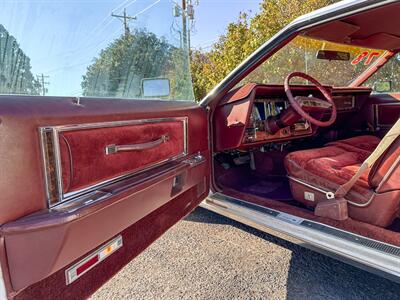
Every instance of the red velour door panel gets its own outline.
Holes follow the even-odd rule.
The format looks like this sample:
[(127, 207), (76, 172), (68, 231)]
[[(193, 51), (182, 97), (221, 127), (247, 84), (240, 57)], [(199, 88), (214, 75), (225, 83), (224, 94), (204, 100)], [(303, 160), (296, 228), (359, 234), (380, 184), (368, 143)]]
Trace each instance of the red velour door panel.
[(362, 115), (378, 134), (378, 135), (383, 136), (394, 124), (398, 119), (400, 115), (400, 94), (396, 93), (392, 94), (372, 94), (368, 99), (363, 108)]
[(2, 192), (0, 204), (0, 221), (1, 227), (0, 260), (8, 297), (17, 299), (84, 298), (88, 296), (175, 223), (191, 211), (207, 196), (209, 188), (209, 160), (207, 114), (202, 108), (191, 102), (112, 100), (81, 99), (81, 104), (77, 106), (71, 98), (32, 97), (2, 96), (0, 100), (1, 124), (0, 162), (2, 167), (0, 186)]

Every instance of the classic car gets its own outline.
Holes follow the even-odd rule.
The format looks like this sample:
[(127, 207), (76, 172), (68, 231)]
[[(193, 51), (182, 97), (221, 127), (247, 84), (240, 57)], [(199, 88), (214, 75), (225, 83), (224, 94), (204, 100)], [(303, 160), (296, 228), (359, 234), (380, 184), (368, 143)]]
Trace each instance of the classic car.
[[(125, 20), (125, 34), (116, 45), (123, 47), (127, 42), (130, 55), (149, 51), (151, 46), (133, 43), (147, 37), (160, 49), (164, 47), (176, 55), (157, 60), (161, 50), (152, 54), (160, 67), (154, 72), (143, 72), (139, 78), (114, 69), (137, 64), (133, 59), (113, 64), (118, 58), (106, 59), (111, 48), (104, 49), (94, 64), (88, 67), (79, 91), (79, 78), (70, 70), (89, 63), (76, 60), (78, 56), (94, 50), (90, 42), (73, 52), (78, 32), (90, 32), (93, 36), (101, 30), (86, 23), (73, 24), (90, 5), (82, 2), (82, 10), (31, 8), (17, 5), (53, 5), (46, 1), (33, 4), (5, 2), (1, 15), (0, 64), (1, 68), (0, 125), (0, 265), (0, 298), (21, 299), (76, 299), (88, 297), (167, 230), (199, 205), (233, 219), (394, 280), (400, 280), (400, 17), (400, 1), (342, 1), (296, 19), (263, 45), (234, 70), (198, 104), (193, 101), (170, 101), (193, 98), (188, 65), (187, 36), (183, 34), (173, 47), (145, 31), (130, 32)], [(30, 62), (35, 73), (42, 64), (55, 64), (53, 74), (27, 78), (31, 68), (18, 69)], [(43, 29), (47, 12), (57, 16), (57, 21)], [(171, 14), (171, 9), (160, 6), (158, 12)], [(167, 60), (171, 57), (182, 59), (175, 65)], [(173, 17), (181, 16), (180, 8), (175, 7)], [(61, 45), (70, 52), (57, 52)], [(168, 25), (158, 29), (172, 32)], [(78, 31), (67, 35), (68, 27)], [(34, 51), (39, 46), (47, 52)], [(147, 61), (143, 54), (138, 62)]]

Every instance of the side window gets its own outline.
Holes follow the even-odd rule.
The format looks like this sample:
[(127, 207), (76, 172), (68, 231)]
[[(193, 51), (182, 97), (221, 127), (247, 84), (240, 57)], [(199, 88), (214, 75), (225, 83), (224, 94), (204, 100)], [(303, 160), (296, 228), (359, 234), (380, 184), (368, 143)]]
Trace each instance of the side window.
[(374, 93), (400, 93), (400, 54), (396, 54), (396, 55), (392, 57), (389, 61), (367, 80), (364, 84), (366, 86), (372, 88)]
[(124, 6), (118, 1), (92, 0), (88, 2), (72, 0), (53, 0), (51, 1), (0, 1), (0, 94), (22, 94), (26, 95), (123, 98), (142, 99), (183, 100), (194, 100), (189, 64), (189, 50), (187, 18), (175, 1), (163, 0), (152, 2), (144, 0), (130, 1)]

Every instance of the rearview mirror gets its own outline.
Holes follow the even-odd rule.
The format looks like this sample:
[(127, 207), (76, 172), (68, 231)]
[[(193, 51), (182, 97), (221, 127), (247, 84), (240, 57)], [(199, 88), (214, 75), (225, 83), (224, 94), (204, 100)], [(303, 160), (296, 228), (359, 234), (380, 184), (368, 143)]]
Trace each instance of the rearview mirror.
[(170, 95), (170, 82), (168, 78), (150, 78), (146, 79), (142, 79), (142, 93), (144, 97), (165, 97)]
[(390, 81), (378, 81), (374, 83), (373, 88), (374, 91), (379, 93), (383, 93), (390, 92), (392, 88), (392, 82)]
[(346, 52), (337, 51), (331, 50), (319, 50), (317, 53), (317, 59), (330, 60), (349, 61), (350, 59), (350, 53)]

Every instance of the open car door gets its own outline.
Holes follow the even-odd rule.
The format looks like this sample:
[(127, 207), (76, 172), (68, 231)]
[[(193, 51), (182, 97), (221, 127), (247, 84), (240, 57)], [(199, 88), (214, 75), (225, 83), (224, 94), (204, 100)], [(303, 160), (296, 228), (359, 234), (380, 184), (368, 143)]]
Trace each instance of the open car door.
[[(180, 8), (170, 1), (159, 1), (149, 6), (148, 1), (138, 1), (123, 14), (125, 0), (95, 1), (54, 0), (42, 1), (0, 2), (0, 275), (0, 299), (81, 299), (86, 298), (179, 220), (192, 211), (209, 193), (209, 157), (207, 112), (194, 101), (189, 65), (189, 49), (186, 33), (182, 33), (186, 20)], [(125, 16), (125, 27), (117, 20)], [(137, 23), (128, 25), (126, 21), (138, 19)]]
[(2, 96), (0, 100), (1, 122), (0, 132), (1, 174), (0, 186), (1, 260), (3, 278), (8, 295), (17, 299), (60, 299), (84, 298), (93, 292), (175, 223), (191, 211), (207, 196), (209, 189), (209, 157), (207, 133), (207, 119), (204, 109), (190, 102), (112, 100), (82, 100), (78, 106), (71, 98), (56, 98)]

